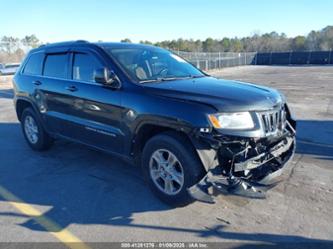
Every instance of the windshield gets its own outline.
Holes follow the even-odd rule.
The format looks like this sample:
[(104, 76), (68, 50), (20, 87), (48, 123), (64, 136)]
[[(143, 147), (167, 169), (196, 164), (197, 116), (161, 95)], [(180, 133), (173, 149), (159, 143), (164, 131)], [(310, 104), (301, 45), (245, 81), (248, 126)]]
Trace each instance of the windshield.
[(130, 47), (132, 48), (105, 48), (111, 55), (121, 66), (128, 74), (141, 83), (176, 79), (194, 77), (203, 77), (205, 75), (192, 65), (180, 57), (166, 50), (155, 48), (136, 48)]

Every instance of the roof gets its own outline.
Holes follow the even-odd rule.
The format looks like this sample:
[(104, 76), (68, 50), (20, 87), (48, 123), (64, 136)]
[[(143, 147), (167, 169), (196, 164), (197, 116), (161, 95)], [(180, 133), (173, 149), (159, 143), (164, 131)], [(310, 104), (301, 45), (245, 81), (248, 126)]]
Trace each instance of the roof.
[(68, 41), (52, 43), (49, 43), (41, 45), (39, 48), (45, 48), (58, 47), (69, 46), (77, 44), (89, 44), (89, 42), (84, 40), (77, 40), (75, 41)]
[(157, 48), (151, 45), (141, 44), (132, 43), (120, 42), (98, 42), (96, 43), (92, 43), (100, 47), (118, 48)]
[(70, 47), (80, 45), (92, 45), (97, 46), (103, 48), (107, 47), (110, 48), (157, 48), (155, 47), (150, 45), (121, 42), (95, 42), (91, 43), (87, 41), (83, 40), (78, 40), (76, 41), (68, 41), (53, 43), (45, 44), (33, 50), (38, 51), (38, 50), (47, 49), (45, 50), (59, 48)]
[(150, 50), (157, 49), (162, 49), (151, 45), (144, 44), (140, 44), (121, 42), (95, 42), (91, 43), (87, 41), (83, 40), (78, 40), (76, 41), (68, 41), (53, 43), (42, 45), (39, 47), (31, 50), (30, 53), (39, 52), (43, 51), (52, 53), (63, 52), (68, 51), (70, 48), (80, 46), (87, 47), (91, 46), (98, 47), (102, 49), (125, 48), (139, 48), (152, 49)]
[(155, 46), (144, 44), (129, 43), (123, 42), (91, 42), (93, 43), (83, 40), (77, 40), (75, 41), (68, 41), (52, 43), (44, 44), (39, 47), (40, 48), (47, 48), (60, 47), (77, 45), (86, 44), (91, 44), (96, 45), (102, 47), (106, 47), (104, 46), (117, 48), (124, 47), (153, 47)]

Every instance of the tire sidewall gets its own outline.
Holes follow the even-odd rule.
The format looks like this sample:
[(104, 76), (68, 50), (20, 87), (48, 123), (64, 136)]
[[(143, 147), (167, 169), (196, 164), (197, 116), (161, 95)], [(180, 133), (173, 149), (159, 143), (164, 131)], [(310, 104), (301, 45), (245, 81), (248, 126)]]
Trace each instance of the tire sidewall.
[[(186, 144), (183, 144), (175, 138), (170, 136), (164, 135), (158, 135), (150, 140), (146, 145), (143, 152), (142, 159), (142, 168), (144, 176), (149, 186), (156, 195), (163, 201), (171, 205), (185, 205), (193, 201), (193, 200), (188, 193), (187, 189), (198, 182), (202, 178), (203, 168), (201, 163), (198, 159), (197, 155), (193, 155), (192, 150), (186, 147)], [(181, 165), (183, 169), (184, 177), (184, 183), (181, 190), (177, 194), (173, 195), (168, 195), (161, 191), (155, 184), (151, 177), (150, 172), (149, 162), (152, 155), (155, 151), (160, 149), (164, 149), (168, 150), (174, 154), (177, 158)]]
[[(22, 114), (22, 118), (21, 125), (24, 136), (28, 144), (32, 149), (37, 150), (41, 150), (44, 148), (45, 140), (46, 139), (42, 125), (34, 111), (30, 108), (26, 108), (23, 112)], [(38, 138), (37, 143), (34, 144), (30, 142), (30, 141), (27, 136), (24, 126), (25, 126), (25, 121), (28, 116), (32, 117), (34, 120), (38, 128)]]

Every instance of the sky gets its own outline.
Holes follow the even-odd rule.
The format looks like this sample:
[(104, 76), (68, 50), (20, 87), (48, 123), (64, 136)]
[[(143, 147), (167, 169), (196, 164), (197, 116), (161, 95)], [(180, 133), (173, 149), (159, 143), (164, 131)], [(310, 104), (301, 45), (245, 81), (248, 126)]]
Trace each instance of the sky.
[(142, 40), (158, 41), (182, 38), (205, 39), (209, 37), (220, 39), (224, 37), (242, 37), (251, 35), (255, 33), (264, 33), (273, 31), (284, 32), (288, 36), (305, 35), (312, 30), (319, 30), (329, 25), (333, 25), (333, 0), (167, 0), (53, 0), (0, 0), (1, 11), (0, 36), (13, 36), (22, 38), (26, 35), (34, 34), (43, 42), (54, 42), (58, 41), (82, 39), (90, 41), (118, 41), (124, 38), (128, 38), (135, 42)]

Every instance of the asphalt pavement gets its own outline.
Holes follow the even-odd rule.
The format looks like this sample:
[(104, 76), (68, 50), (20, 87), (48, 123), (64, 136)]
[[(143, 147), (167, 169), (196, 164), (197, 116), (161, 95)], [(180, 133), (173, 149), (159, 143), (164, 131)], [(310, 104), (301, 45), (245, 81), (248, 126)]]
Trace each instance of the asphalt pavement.
[(276, 67), (247, 66), (211, 72), (214, 76), (257, 83), (277, 88), (285, 94), (298, 122), (298, 147), (288, 179), (269, 191), (266, 200), (252, 200), (239, 197), (221, 195), (217, 197), (217, 203), (212, 205), (196, 202), (183, 208), (172, 208), (160, 202), (150, 191), (143, 180), (139, 169), (113, 156), (76, 144), (64, 141), (57, 141), (51, 150), (41, 153), (32, 151), (25, 142), (13, 106), (10, 77), (0, 77), (0, 242), (59, 242), (77, 241), (84, 245), (89, 242), (154, 241), (215, 241), (250, 243), (304, 242), (333, 241), (333, 71), (333, 67)]

